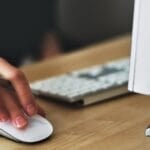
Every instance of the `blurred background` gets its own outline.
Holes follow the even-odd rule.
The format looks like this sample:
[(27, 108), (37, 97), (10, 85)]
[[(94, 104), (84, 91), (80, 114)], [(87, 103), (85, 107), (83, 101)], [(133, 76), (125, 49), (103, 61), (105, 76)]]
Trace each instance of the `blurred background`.
[(134, 0), (34, 0), (30, 1), (10, 0), (0, 1), (0, 56), (6, 59), (14, 65), (19, 66), (30, 62), (43, 60), (44, 59), (49, 59), (58, 55), (69, 52), (81, 47), (104, 41), (104, 40), (128, 33), (130, 33), (132, 29), (132, 24), (133, 12)]

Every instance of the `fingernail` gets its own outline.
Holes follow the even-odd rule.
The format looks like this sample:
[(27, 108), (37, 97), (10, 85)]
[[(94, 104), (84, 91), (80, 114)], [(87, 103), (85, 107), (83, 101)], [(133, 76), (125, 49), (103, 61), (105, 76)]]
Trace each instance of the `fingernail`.
[(33, 115), (37, 113), (37, 110), (35, 106), (36, 105), (30, 104), (27, 106), (27, 111), (29, 115)]
[(27, 122), (22, 116), (18, 116), (15, 120), (14, 123), (17, 128), (21, 128), (25, 126), (26, 126)]

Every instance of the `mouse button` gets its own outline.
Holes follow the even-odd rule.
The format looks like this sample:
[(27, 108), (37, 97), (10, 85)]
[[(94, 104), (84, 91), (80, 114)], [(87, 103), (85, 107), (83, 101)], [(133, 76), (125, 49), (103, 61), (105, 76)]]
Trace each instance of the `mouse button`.
[(40, 123), (41, 124), (45, 124), (49, 123), (47, 119), (39, 115), (36, 115), (31, 118), (28, 118), (29, 121), (35, 121)]
[[(28, 126), (24, 129), (17, 129), (13, 127), (11, 123), (3, 123), (3, 129), (1, 129), (5, 132), (2, 133), (2, 135), (7, 137), (16, 141), (31, 143), (40, 141), (45, 139), (49, 137), (52, 133), (52, 128), (50, 128), (50, 126), (45, 125), (47, 124), (42, 124), (42, 125), (38, 123), (33, 122), (32, 124)], [(6, 132), (5, 134), (3, 133)]]
[[(44, 121), (44, 123), (41, 123), (41, 122), (43, 119), (39, 122), (37, 118), (36, 119), (32, 119), (32, 116), (27, 126), (25, 129), (17, 129), (12, 126), (11, 122), (4, 122), (0, 123), (0, 129), (4, 131), (5, 133), (6, 131), (5, 135), (3, 132), (2, 135), (7, 137), (16, 141), (16, 140), (19, 141), (23, 142), (30, 143), (41, 141), (47, 138), (51, 135), (53, 131), (53, 127), (52, 126), (48, 121)], [(44, 120), (46, 120), (45, 118)]]
[(52, 134), (53, 130), (52, 126), (48, 123), (49, 124), (42, 124), (38, 122), (34, 122), (34, 121), (30, 124), (29, 122), (29, 124), (22, 134), (22, 135), (26, 141), (28, 140), (29, 142), (36, 141), (40, 141), (47, 138)]
[(37, 142), (43, 140), (47, 138), (52, 134), (53, 130), (53, 128), (51, 124), (45, 119), (38, 116), (34, 117), (29, 118), (29, 120), (28, 124), (26, 128), (22, 130), (17, 131), (21, 133), (19, 135), (18, 133), (17, 139), (18, 137), (21, 141), (25, 142), (34, 143), (32, 142)]
[(14, 140), (16, 141), (20, 141), (19, 140), (16, 135), (17, 134), (15, 134), (17, 129), (15, 129), (12, 125), (10, 121), (6, 121), (8, 122), (0, 122), (0, 133), (1, 135)]
[(11, 134), (11, 128), (13, 128), (11, 122), (9, 121), (5, 122), (0, 122), (0, 129), (2, 133), (3, 131), (7, 133)]
[(46, 130), (51, 129), (52, 129), (52, 126), (50, 122), (46, 119), (38, 115), (35, 116), (30, 118), (28, 118), (28, 126), (27, 127), (29, 131), (29, 128), (33, 128), (31, 129), (32, 131), (35, 130), (41, 129), (45, 128)]
[(32, 126), (30, 125), (35, 126), (37, 124), (42, 126), (46, 124), (46, 122), (36, 118), (31, 118), (29, 119), (28, 120), (28, 126)]
[(20, 141), (5, 131), (1, 129), (0, 130), (0, 135), (4, 136), (4, 137), (17, 141), (15, 142), (19, 142)]

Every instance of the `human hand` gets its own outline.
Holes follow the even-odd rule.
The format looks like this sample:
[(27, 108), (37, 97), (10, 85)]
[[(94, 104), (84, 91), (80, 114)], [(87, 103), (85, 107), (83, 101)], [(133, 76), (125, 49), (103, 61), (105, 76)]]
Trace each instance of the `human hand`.
[(4, 79), (9, 81), (11, 84), (14, 90), (13, 91), (9, 90), (2, 86), (0, 86), (0, 122), (4, 122), (10, 120), (14, 126), (14, 127), (19, 128), (23, 128), (28, 124), (27, 120), (26, 115), (31, 116), (32, 116), (38, 113), (39, 114), (44, 116), (45, 114), (43, 110), (34, 100), (34, 98), (32, 94), (27, 80), (25, 76), (22, 71), (9, 64), (7, 61), (2, 58), (0, 58), (0, 74)]

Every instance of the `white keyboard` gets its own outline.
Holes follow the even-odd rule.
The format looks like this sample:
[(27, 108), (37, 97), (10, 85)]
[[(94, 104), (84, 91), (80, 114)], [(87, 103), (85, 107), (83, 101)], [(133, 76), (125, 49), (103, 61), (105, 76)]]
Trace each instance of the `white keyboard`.
[(129, 58), (124, 58), (122, 59), (116, 60), (112, 62), (108, 62), (108, 63), (87, 68), (71, 72), (71, 73), (64, 74), (59, 76), (52, 77), (34, 82), (31, 84), (31, 88), (34, 94), (49, 97), (56, 98), (60, 100), (66, 101), (71, 103), (76, 102), (85, 105), (108, 99), (116, 96), (128, 93), (127, 88), (128, 79), (129, 65)]

